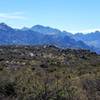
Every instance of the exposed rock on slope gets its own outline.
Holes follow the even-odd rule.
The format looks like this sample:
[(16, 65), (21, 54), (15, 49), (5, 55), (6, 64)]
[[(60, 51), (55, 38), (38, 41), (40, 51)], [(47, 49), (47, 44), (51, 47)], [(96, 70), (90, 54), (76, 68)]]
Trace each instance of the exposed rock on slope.
[(21, 100), (100, 100), (100, 56), (95, 53), (88, 50), (84, 50), (64, 49), (60, 49), (54, 46), (45, 45), (43, 46), (0, 46), (0, 100), (16, 100), (14, 99)]

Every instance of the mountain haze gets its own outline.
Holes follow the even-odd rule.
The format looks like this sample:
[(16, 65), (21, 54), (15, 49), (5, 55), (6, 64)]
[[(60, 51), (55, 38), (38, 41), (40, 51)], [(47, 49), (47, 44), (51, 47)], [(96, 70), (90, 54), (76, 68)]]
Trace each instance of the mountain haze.
[(98, 52), (100, 52), (100, 32), (98, 31), (94, 31), (96, 32), (86, 33), (88, 34), (78, 33), (73, 36), (73, 37), (76, 41), (80, 41), (78, 40), (82, 41), (88, 45), (97, 49), (95, 50)]
[(67, 35), (67, 32), (62, 32), (59, 30), (48, 27), (46, 27), (38, 25), (34, 26), (31, 28), (15, 29), (14, 29), (3, 23), (1, 23), (0, 26), (0, 44), (11, 45), (15, 44), (15, 45), (19, 44), (26, 45), (36, 45), (51, 44), (61, 47), (66, 48), (80, 48), (89, 49), (89, 45), (88, 47), (85, 43), (82, 42), (76, 41), (74, 39)]

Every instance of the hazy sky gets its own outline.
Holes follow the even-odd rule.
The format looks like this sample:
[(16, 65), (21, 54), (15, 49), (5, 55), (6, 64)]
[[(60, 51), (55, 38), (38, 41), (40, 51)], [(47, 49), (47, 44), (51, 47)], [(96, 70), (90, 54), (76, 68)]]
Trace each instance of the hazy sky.
[(9, 25), (13, 27), (15, 27), (20, 28), (24, 26), (30, 27), (34, 25), (38, 24), (46, 26), (48, 26), (61, 29), (62, 30), (64, 30), (75, 33), (76, 32), (84, 32), (89, 31), (100, 30), (100, 0), (1, 0), (0, 3), (0, 22), (4, 22)]

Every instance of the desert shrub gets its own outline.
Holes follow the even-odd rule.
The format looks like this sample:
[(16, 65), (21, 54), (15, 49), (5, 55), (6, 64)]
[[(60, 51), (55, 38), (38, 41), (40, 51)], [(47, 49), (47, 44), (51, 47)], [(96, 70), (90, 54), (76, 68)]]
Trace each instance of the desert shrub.
[(0, 95), (9, 96), (15, 96), (16, 94), (15, 87), (15, 83), (11, 82), (3, 81), (5, 82), (0, 82)]

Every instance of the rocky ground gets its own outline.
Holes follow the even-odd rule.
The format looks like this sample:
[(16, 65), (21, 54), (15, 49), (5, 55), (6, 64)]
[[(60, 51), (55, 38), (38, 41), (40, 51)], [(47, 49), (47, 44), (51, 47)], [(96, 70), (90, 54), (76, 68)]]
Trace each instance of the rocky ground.
[(0, 46), (0, 100), (100, 100), (100, 56), (95, 53), (88, 50), (62, 49), (60, 49), (54, 46), (45, 45), (43, 46)]

